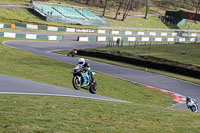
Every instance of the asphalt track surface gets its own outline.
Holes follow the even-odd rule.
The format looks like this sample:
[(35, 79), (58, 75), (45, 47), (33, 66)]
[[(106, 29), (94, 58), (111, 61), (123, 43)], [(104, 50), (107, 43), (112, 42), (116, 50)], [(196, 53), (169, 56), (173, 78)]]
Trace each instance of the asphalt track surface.
[[(195, 84), (181, 80), (164, 76), (147, 72), (121, 67), (99, 62), (88, 60), (89, 63), (93, 71), (99, 72), (130, 81), (136, 83), (138, 83), (144, 85), (150, 86), (161, 89), (174, 92), (184, 96), (189, 96), (196, 99), (200, 104), (200, 85)], [(93, 43), (86, 43), (74, 41), (49, 42), (43, 42), (23, 41), (8, 41), (3, 43), (5, 44), (5, 45), (33, 53), (46, 57), (50, 58), (63, 62), (75, 65), (78, 61), (78, 58), (73, 58), (67, 57), (66, 55), (62, 55), (49, 52), (51, 51), (69, 49), (77, 48), (82, 49), (93, 47), (105, 46), (107, 44)], [(29, 92), (30, 90), (25, 87), (24, 88), (23, 90), (13, 89), (9, 89), (13, 87), (11, 86), (17, 87), (17, 84), (15, 84), (14, 79), (11, 85), (10, 83), (10, 88), (5, 86), (4, 90), (2, 90), (2, 84), (6, 79), (3, 74), (3, 78), (0, 78), (0, 82), (1, 86), (0, 91), (3, 92), (10, 91), (10, 92), (14, 91), (17, 92), (17, 91), (25, 93), (35, 93), (33, 92)], [(52, 94), (67, 95), (67, 91), (65, 94), (64, 92), (60, 90), (60, 92), (56, 91), (58, 89), (52, 90), (49, 89), (44, 91), (47, 93)], [(186, 104), (180, 104), (172, 107), (176, 108), (183, 109), (188, 110), (185, 105)], [(77, 95), (77, 91), (74, 91), (73, 95)], [(42, 93), (40, 88), (37, 93)], [(95, 97), (100, 97), (97, 95), (92, 95)], [(9, 78), (8, 76), (8, 80), (7, 84), (9, 84)], [(84, 98), (84, 95), (89, 95), (84, 93), (83, 96)], [(67, 41), (70, 37), (69, 35)], [(2, 76), (1, 74), (0, 77)]]

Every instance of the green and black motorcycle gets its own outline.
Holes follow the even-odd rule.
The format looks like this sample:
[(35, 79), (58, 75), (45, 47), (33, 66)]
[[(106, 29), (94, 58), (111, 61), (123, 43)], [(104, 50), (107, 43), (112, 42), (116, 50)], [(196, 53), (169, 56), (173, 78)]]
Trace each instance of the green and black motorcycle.
[[(73, 87), (77, 90), (79, 90), (81, 88), (88, 90), (89, 90), (90, 93), (95, 94), (96, 94), (97, 90), (98, 90), (96, 80), (95, 82), (94, 77), (92, 80), (91, 76), (89, 76), (88, 72), (84, 70), (83, 69), (80, 65), (78, 65), (73, 69), (72, 74), (73, 72), (73, 77), (72, 81)], [(92, 72), (93, 77), (95, 74), (95, 72)], [(87, 81), (85, 82), (84, 83), (84, 78)]]

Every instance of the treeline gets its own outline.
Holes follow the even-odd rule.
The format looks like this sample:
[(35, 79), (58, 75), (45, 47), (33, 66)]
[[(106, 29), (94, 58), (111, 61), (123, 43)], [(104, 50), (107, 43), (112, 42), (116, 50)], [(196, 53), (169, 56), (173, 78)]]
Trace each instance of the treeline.
[[(200, 0), (72, 0), (71, 0), (70, 1), (79, 2), (83, 4), (89, 5), (91, 6), (104, 7), (106, 2), (107, 2), (107, 7), (112, 7), (116, 6), (120, 4), (122, 5), (122, 7), (126, 8), (126, 4), (130, 2), (128, 1), (132, 1), (130, 7), (132, 9), (136, 9), (144, 7), (148, 2), (149, 1), (156, 6), (159, 2), (161, 7), (168, 7), (172, 6), (173, 7), (182, 8), (190, 10), (195, 10), (200, 4)], [(69, 1), (69, 0), (60, 0), (61, 1)]]

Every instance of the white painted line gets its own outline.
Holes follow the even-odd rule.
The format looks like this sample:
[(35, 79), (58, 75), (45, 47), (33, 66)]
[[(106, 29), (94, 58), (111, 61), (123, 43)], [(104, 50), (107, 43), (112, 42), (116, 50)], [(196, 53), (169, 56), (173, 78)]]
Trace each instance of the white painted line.
[(0, 28), (4, 28), (4, 24), (0, 23)]
[(48, 36), (48, 40), (57, 40), (57, 36)]
[(138, 32), (138, 35), (144, 35), (144, 32)]
[(58, 31), (58, 27), (56, 27), (48, 26), (48, 29), (46, 30), (53, 31)]
[(117, 37), (113, 37), (113, 41), (117, 41), (118, 38), (120, 38), (121, 41), (121, 37)]
[(88, 37), (79, 37), (79, 41), (88, 42)]
[(37, 35), (35, 34), (26, 34), (26, 39), (37, 39)]
[(198, 35), (196, 33), (192, 33), (191, 36), (193, 36), (193, 37)]
[(128, 103), (132, 103), (132, 102), (120, 100), (115, 99), (117, 100), (111, 99), (100, 98), (92, 97), (79, 96), (75, 95), (68, 95), (54, 94), (39, 93), (28, 93), (14, 92), (0, 92), (0, 94), (10, 94), (25, 95), (34, 95), (49, 96), (53, 96), (68, 97), (79, 98), (94, 99), (98, 100), (111, 101), (117, 102)]
[(34, 29), (38, 29), (38, 25), (35, 25), (27, 24), (27, 28)]
[(182, 33), (182, 36), (188, 36), (188, 33)]
[(177, 36), (177, 33), (172, 33), (172, 36)]
[(174, 42), (175, 39), (173, 38), (167, 38), (167, 41), (170, 42)]
[(66, 28), (66, 32), (75, 32), (75, 29), (73, 28)]
[(15, 38), (16, 38), (16, 33), (12, 33), (4, 32), (4, 37)]
[(195, 42), (195, 38), (190, 38), (191, 43), (192, 42)]
[(98, 33), (105, 34), (107, 32), (104, 30), (98, 30)]
[(179, 42), (185, 42), (187, 40), (184, 38), (179, 38)]
[(136, 37), (128, 37), (128, 41), (136, 41)]
[(88, 33), (94, 33), (95, 31), (94, 30), (86, 29), (76, 29), (75, 32)]
[(161, 36), (167, 36), (167, 33), (163, 32), (162, 31)]
[(99, 37), (98, 36), (97, 41), (106, 41), (106, 37)]
[(132, 35), (132, 31), (125, 31), (125, 35)]
[(151, 37), (152, 36), (156, 36), (156, 32), (150, 32)]
[(119, 34), (119, 31), (112, 31), (112, 34)]
[(149, 37), (142, 37), (142, 41), (149, 41)]
[(157, 42), (161, 42), (162, 40), (162, 38), (155, 38), (156, 43)]

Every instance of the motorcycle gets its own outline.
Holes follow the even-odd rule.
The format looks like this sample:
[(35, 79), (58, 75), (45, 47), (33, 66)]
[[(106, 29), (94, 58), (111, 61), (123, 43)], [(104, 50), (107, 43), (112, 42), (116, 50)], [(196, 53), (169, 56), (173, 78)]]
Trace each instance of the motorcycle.
[(73, 57), (77, 54), (77, 50), (79, 49), (76, 48), (74, 49), (67, 54), (68, 57)]
[[(96, 94), (97, 90), (98, 90), (96, 81), (89, 76), (87, 71), (83, 70), (83, 68), (79, 65), (78, 65), (73, 69), (72, 74), (73, 72), (73, 77), (72, 81), (73, 87), (77, 90), (79, 90), (81, 88), (88, 90), (89, 90), (90, 93), (95, 94)], [(87, 82), (83, 85), (84, 79), (84, 77)], [(95, 74), (95, 72), (92, 72), (93, 77)]]
[[(195, 101), (195, 105), (190, 105), (191, 104), (187, 103), (187, 107), (193, 112), (195, 112), (196, 111), (197, 113), (198, 113), (198, 107), (198, 103), (196, 102)], [(196, 110), (196, 109), (197, 106), (197, 111)], [(195, 107), (195, 106), (196, 104), (196, 107)]]

